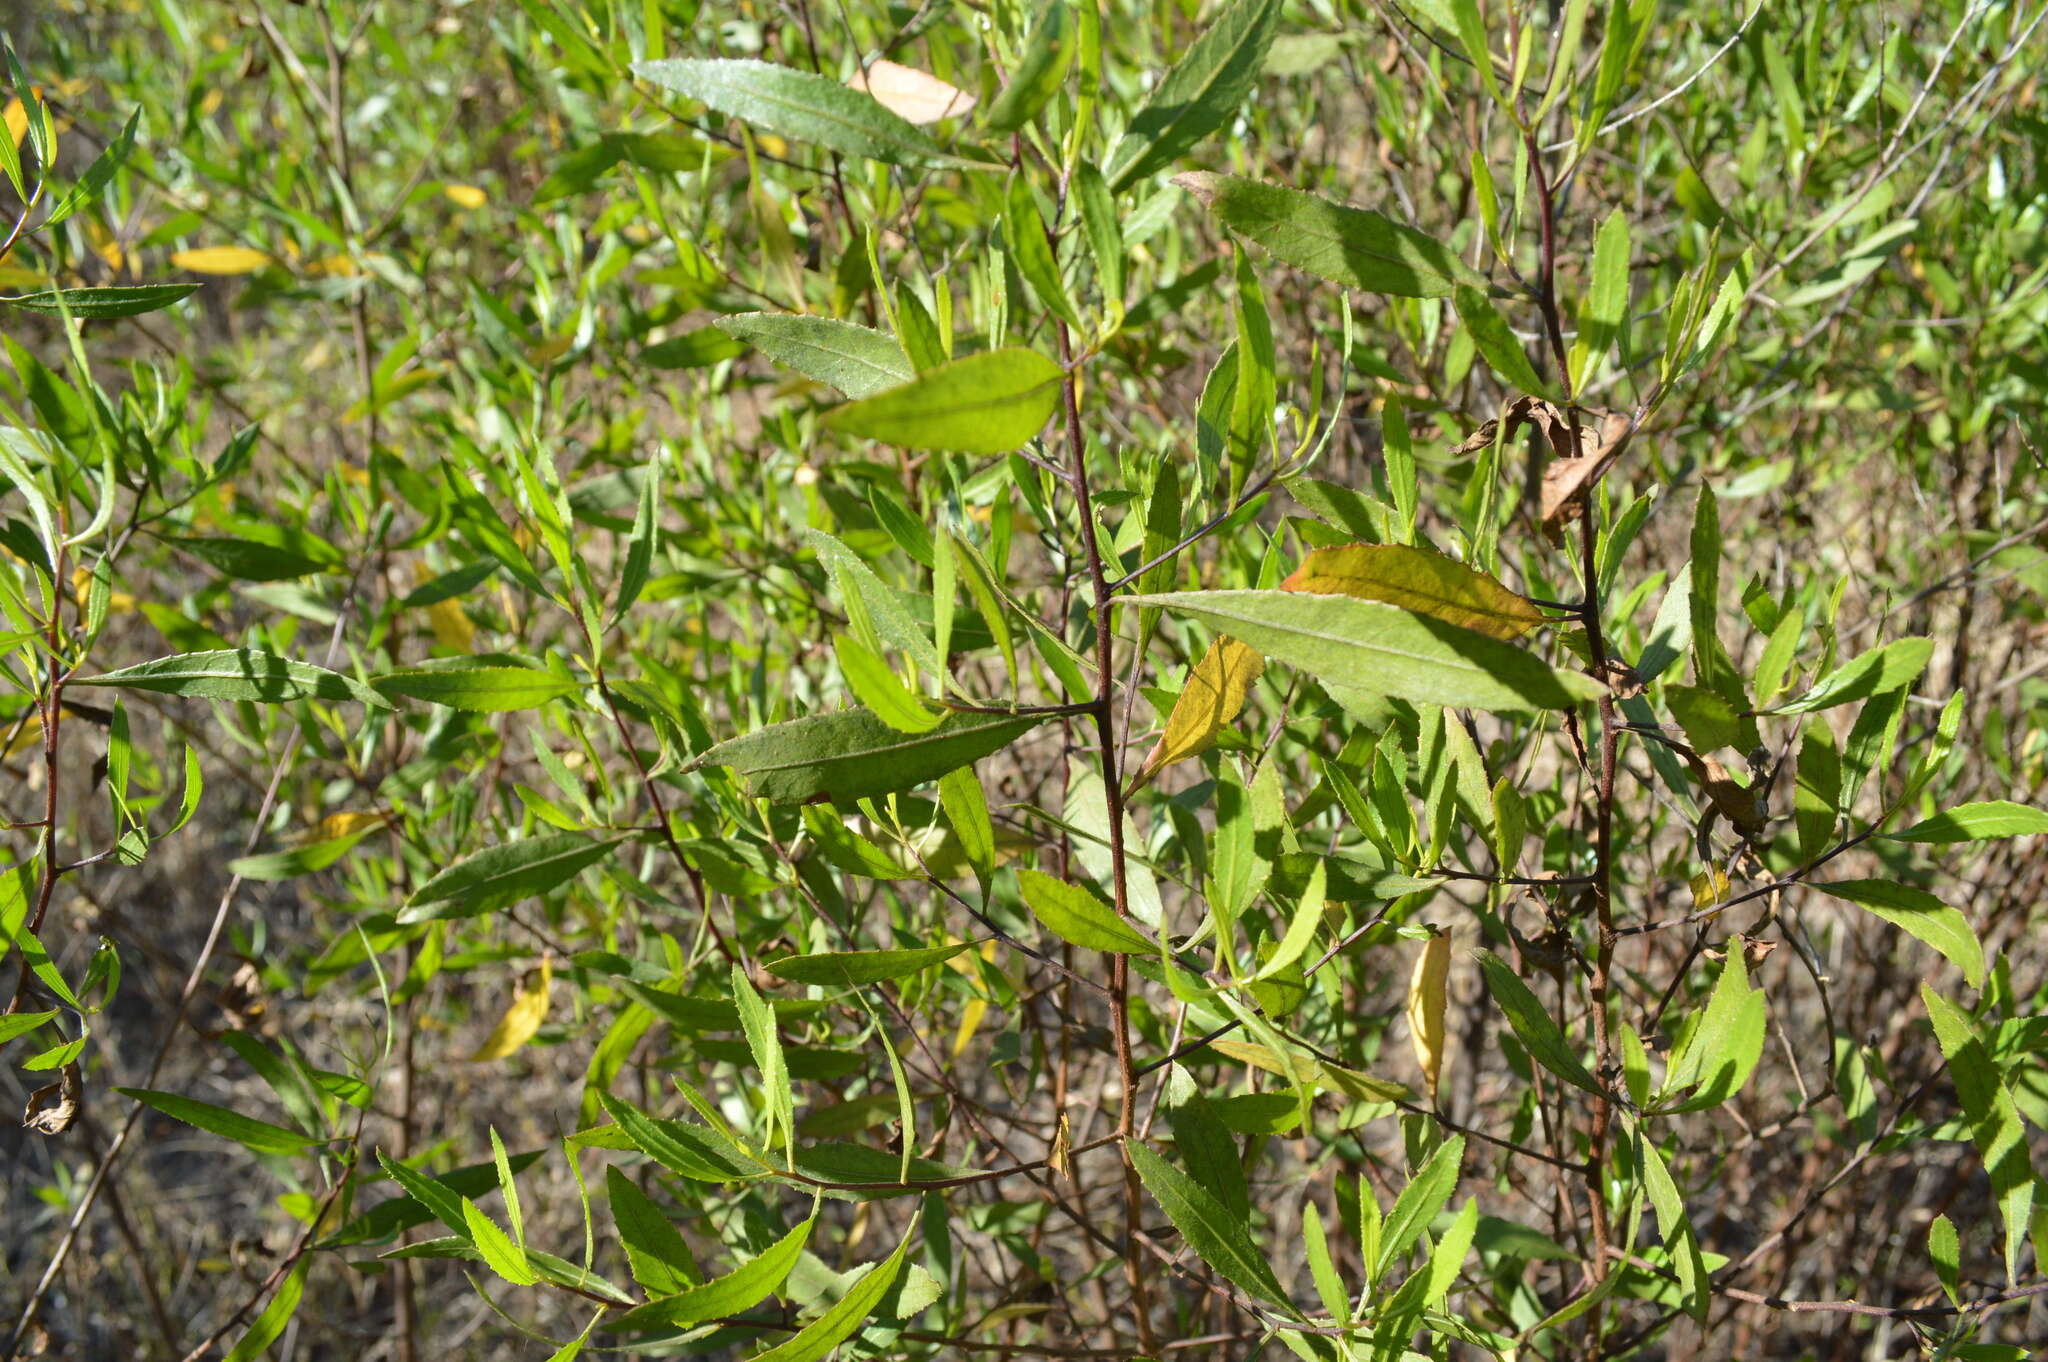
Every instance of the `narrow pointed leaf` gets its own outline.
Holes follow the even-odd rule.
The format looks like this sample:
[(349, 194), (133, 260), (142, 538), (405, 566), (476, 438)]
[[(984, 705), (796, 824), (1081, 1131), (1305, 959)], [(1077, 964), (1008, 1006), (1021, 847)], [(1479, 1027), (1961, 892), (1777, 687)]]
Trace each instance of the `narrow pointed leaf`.
[(20, 295), (0, 296), (0, 304), (51, 315), (67, 315), (82, 319), (112, 319), (146, 314), (168, 307), (197, 291), (200, 285), (193, 283), (90, 287), (49, 290)]
[(1992, 800), (1961, 805), (1924, 820), (1903, 831), (1887, 834), (1889, 840), (1920, 843), (1948, 844), (2009, 837), (2048, 834), (2048, 811), (2006, 800)]
[(1252, 1239), (1244, 1217), (1232, 1213), (1190, 1176), (1138, 1140), (1126, 1144), (1132, 1162), (1149, 1192), (1191, 1248), (1216, 1271), (1247, 1293), (1292, 1312), (1292, 1307), (1269, 1262), (1266, 1250)]
[(1536, 1059), (1556, 1075), (1592, 1093), (1606, 1095), (1535, 995), (1507, 964), (1490, 952), (1482, 952), (1479, 958), (1496, 1002), (1500, 1005), (1517, 1037)]
[(1384, 602), (1505, 641), (1518, 637), (1545, 621), (1542, 610), (1492, 577), (1435, 550), (1397, 545), (1355, 545), (1315, 550), (1281, 585), (1286, 590), (1305, 594), (1340, 595)]
[(750, 1310), (779, 1289), (798, 1261), (816, 1221), (814, 1217), (804, 1221), (763, 1252), (729, 1273), (674, 1295), (654, 1300), (607, 1321), (603, 1327), (610, 1332), (632, 1332), (663, 1328), (677, 1328)]
[(371, 689), (333, 671), (254, 649), (235, 649), (178, 654), (91, 677), (72, 679), (69, 686), (118, 687), (171, 695), (223, 700), (279, 703), (308, 698), (351, 700), (376, 708), (391, 708), (388, 702)]
[(1987, 967), (1981, 944), (1965, 916), (1927, 891), (1886, 881), (1864, 880), (1815, 883), (1814, 888), (1856, 904), (1934, 948), (1961, 971), (1972, 989), (1982, 987)]
[(238, 1143), (258, 1154), (277, 1155), (295, 1154), (322, 1142), (316, 1138), (209, 1103), (177, 1094), (146, 1089), (119, 1087), (116, 1091), (190, 1125)]
[(593, 838), (580, 833), (563, 833), (500, 844), (457, 861), (419, 887), (397, 917), (401, 924), (475, 915), (551, 890), (612, 853), (620, 838)]
[(865, 951), (782, 957), (764, 965), (768, 973), (791, 982), (829, 987), (856, 987), (906, 977), (945, 961), (969, 948), (971, 943), (961, 942), (946, 946), (915, 949)]
[(1512, 644), (1381, 602), (1279, 591), (1238, 590), (1176, 593), (1123, 598), (1126, 604), (1157, 606), (1213, 625), (1266, 655), (1327, 682), (1404, 699), (1447, 706), (1511, 711), (1564, 708), (1599, 695), (1605, 689), (1589, 677), (1556, 669)]
[(804, 803), (821, 797), (845, 806), (865, 797), (895, 792), (931, 781), (1008, 745), (1041, 722), (1040, 716), (956, 714), (925, 734), (899, 733), (867, 710), (848, 710), (777, 724), (712, 747), (695, 760), (694, 766), (723, 765), (739, 774), (751, 795), (780, 803)]
[(1026, 904), (1044, 926), (1064, 940), (1090, 950), (1125, 953), (1156, 954), (1159, 946), (1116, 915), (1115, 910), (1088, 890), (1034, 870), (1025, 869), (1018, 872)]
[(667, 59), (636, 62), (632, 68), (635, 76), (785, 138), (853, 156), (910, 166), (938, 163), (951, 159), (929, 135), (889, 110), (871, 96), (817, 74), (752, 59)]
[(1139, 179), (1163, 169), (1233, 119), (1253, 87), (1276, 32), (1282, 7), (1280, 0), (1233, 0), (1186, 50), (1146, 100), (1111, 153), (1104, 171), (1112, 190), (1121, 191)]
[(887, 334), (849, 322), (804, 314), (746, 313), (723, 317), (713, 324), (733, 337), (746, 341), (775, 362), (842, 391), (850, 398), (865, 398), (909, 382), (917, 375), (897, 341)]
[(1058, 365), (1034, 350), (1011, 347), (960, 358), (933, 367), (906, 384), (831, 410), (824, 420), (829, 429), (912, 449), (936, 449), (975, 454), (998, 454), (1017, 450), (1038, 434), (1057, 408), (1062, 374)]
[(1281, 261), (1335, 283), (1366, 292), (1405, 297), (1449, 297), (1461, 285), (1483, 288), (1486, 280), (1441, 243), (1380, 213), (1348, 207), (1307, 193), (1232, 176), (1197, 172), (1177, 176), (1174, 182), (1195, 195), (1229, 228), (1265, 248)]

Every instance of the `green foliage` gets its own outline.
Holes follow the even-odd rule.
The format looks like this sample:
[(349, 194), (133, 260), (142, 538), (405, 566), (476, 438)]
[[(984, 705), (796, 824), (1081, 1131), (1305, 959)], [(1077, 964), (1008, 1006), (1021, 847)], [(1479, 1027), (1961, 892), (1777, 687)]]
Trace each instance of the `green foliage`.
[(4, 1058), (23, 1080), (27, 1150), (3, 1208), (24, 1265), (3, 1357), (50, 1330), (65, 1353), (272, 1351), (501, 1356), (523, 1330), (561, 1359), (596, 1346), (784, 1361), (957, 1356), (1664, 1357), (1781, 1337), (1789, 1357), (1877, 1323), (1943, 1357), (2010, 1357), (2040, 1330), (2048, 1230), (2034, 1157), (2048, 1119), (2040, 934), (2048, 684), (2032, 661), (2048, 611), (2047, 133), (2040, 106), (2041, 11), (1951, 1), (1876, 9), (1311, 0), (765, 6), (672, 0), (111, 7), (61, 1), (8, 41), (0, 158), (0, 794)]

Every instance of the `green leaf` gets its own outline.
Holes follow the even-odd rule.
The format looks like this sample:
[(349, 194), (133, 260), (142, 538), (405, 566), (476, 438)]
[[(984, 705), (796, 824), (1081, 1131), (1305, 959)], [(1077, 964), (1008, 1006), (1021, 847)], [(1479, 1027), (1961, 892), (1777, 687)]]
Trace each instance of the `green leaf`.
[(584, 869), (608, 857), (622, 837), (592, 838), (580, 833), (560, 833), (499, 844), (459, 860), (420, 885), (397, 916), (400, 924), (473, 916), (544, 893), (573, 878)]
[(1110, 154), (1104, 170), (1111, 190), (1119, 191), (1167, 166), (1232, 120), (1255, 84), (1279, 23), (1281, 0), (1232, 0), (1201, 36), (1192, 43), (1149, 95)]
[(1903, 831), (1885, 834), (1889, 840), (1918, 843), (1950, 844), (2008, 837), (2048, 834), (2048, 811), (2004, 800), (1966, 803), (1924, 820)]
[(1114, 909), (1084, 888), (1028, 868), (1017, 873), (1025, 902), (1039, 922), (1062, 939), (1085, 949), (1108, 952), (1156, 955), (1160, 947), (1116, 915)]
[(677, 1175), (693, 1181), (722, 1184), (746, 1180), (763, 1175), (767, 1170), (744, 1161), (745, 1156), (722, 1136), (706, 1128), (673, 1121), (659, 1120), (601, 1091), (598, 1102), (633, 1146)]
[(1751, 988), (1740, 949), (1728, 950), (1706, 1008), (1670, 1058), (1662, 1091), (1672, 1095), (1697, 1088), (1694, 1097), (1662, 1109), (1661, 1115), (1708, 1109), (1727, 1100), (1742, 1089), (1760, 1061), (1765, 1035), (1767, 1005), (1762, 991)]
[(1305, 1251), (1312, 1278), (1325, 1311), (1341, 1326), (1351, 1322), (1350, 1296), (1336, 1270), (1318, 1209), (1312, 1200), (1302, 1205), (1302, 1222)]
[(1159, 607), (1204, 621), (1275, 660), (1304, 670), (1319, 680), (1412, 701), (1493, 710), (1564, 708), (1602, 694), (1605, 688), (1589, 677), (1555, 669), (1510, 643), (1381, 602), (1279, 591), (1228, 590), (1125, 597), (1124, 604)]
[(73, 215), (96, 197), (131, 154), (141, 111), (137, 109), (131, 114), (119, 133), (106, 145), (81, 177), (54, 207), (38, 229), (47, 230)]
[(285, 1155), (296, 1154), (322, 1142), (305, 1134), (240, 1114), (228, 1109), (177, 1094), (146, 1089), (119, 1087), (116, 1091), (181, 1121), (238, 1143), (256, 1153), (264, 1155)]
[(702, 1282), (686, 1243), (661, 1211), (634, 1182), (615, 1166), (606, 1166), (607, 1198), (633, 1278), (652, 1295), (667, 1296), (686, 1291)]
[(779, 803), (805, 803), (821, 797), (848, 807), (862, 798), (897, 792), (936, 779), (1008, 745), (1041, 722), (1041, 716), (956, 714), (926, 734), (906, 734), (893, 729), (869, 711), (857, 709), (813, 716), (768, 727), (712, 747), (692, 762), (692, 768), (715, 765), (728, 766), (742, 778), (750, 795)]
[(1854, 903), (1926, 943), (1961, 970), (1970, 987), (1982, 988), (1987, 965), (1981, 945), (1966, 917), (1927, 891), (1886, 881), (1863, 880), (1814, 883), (1814, 887), (1835, 897)]
[(540, 1275), (529, 1265), (524, 1251), (494, 1222), (466, 1197), (460, 1203), (470, 1240), (486, 1264), (499, 1276), (516, 1285), (534, 1285), (540, 1280)]
[(1683, 1198), (1654, 1142), (1640, 1132), (1637, 1143), (1645, 1188), (1658, 1219), (1659, 1230), (1675, 1269), (1687, 1312), (1703, 1325), (1710, 1300), (1707, 1269), (1698, 1246), (1696, 1233), (1686, 1213)]
[(57, 1012), (53, 1009), (40, 1012), (20, 1013), (0, 1015), (0, 1044), (5, 1044), (33, 1030), (56, 1016)]
[(1596, 236), (1589, 291), (1579, 313), (1579, 335), (1572, 354), (1573, 390), (1582, 389), (1591, 365), (1602, 359), (1625, 329), (1629, 299), (1630, 233), (1626, 209), (1616, 208), (1605, 220)]
[(237, 858), (228, 863), (228, 872), (246, 879), (262, 881), (279, 881), (317, 872), (335, 863), (366, 836), (382, 825), (375, 824), (350, 834), (280, 851)]
[(1929, 1227), (1928, 1240), (1929, 1255), (1942, 1288), (1952, 1304), (1960, 1304), (1960, 1248), (1959, 1237), (1953, 1222), (1945, 1215), (1937, 1215)]
[(1296, 190), (1226, 175), (1195, 172), (1177, 176), (1174, 182), (1196, 196), (1232, 230), (1264, 247), (1281, 261), (1335, 283), (1361, 291), (1403, 297), (1449, 297), (1462, 285), (1483, 289), (1486, 280), (1440, 242), (1376, 212), (1352, 208)]
[(1018, 449), (1038, 434), (1057, 408), (1062, 372), (1056, 363), (1035, 351), (1017, 346), (976, 354), (937, 365), (903, 385), (833, 409), (823, 418), (826, 428), (911, 449), (947, 450), (972, 454), (999, 454)]
[(1932, 639), (1913, 636), (1864, 653), (1817, 681), (1804, 695), (1775, 709), (1778, 714), (1800, 714), (1828, 708), (1882, 694), (1909, 685), (1920, 676), (1933, 652)]
[(1383, 1223), (1376, 1262), (1369, 1265), (1375, 1282), (1401, 1260), (1448, 1204), (1458, 1184), (1465, 1143), (1463, 1135), (1452, 1134), (1440, 1145), (1401, 1193)]
[(51, 315), (64, 314), (81, 319), (110, 319), (140, 315), (164, 309), (197, 291), (200, 285), (196, 283), (90, 287), (48, 290), (24, 295), (0, 296), (0, 304)]
[(866, 1321), (895, 1283), (911, 1240), (907, 1236), (890, 1257), (872, 1268), (824, 1314), (783, 1343), (758, 1355), (752, 1362), (817, 1362), (854, 1333)]
[(945, 775), (938, 781), (941, 804), (964, 856), (984, 888), (994, 873), (996, 848), (995, 835), (985, 793), (972, 767), (961, 767)]
[(1538, 1062), (1558, 1076), (1590, 1092), (1603, 1096), (1608, 1095), (1585, 1066), (1536, 996), (1505, 962), (1487, 950), (1478, 956), (1494, 998), (1508, 1017), (1512, 1030)]
[(402, 696), (470, 712), (503, 712), (534, 708), (582, 689), (581, 683), (564, 679), (542, 669), (518, 665), (493, 664), (466, 657), (434, 660), (420, 666), (390, 671), (371, 677), (368, 683), (385, 697)]
[(1421, 1295), (1426, 1308), (1437, 1309), (1442, 1307), (1456, 1281), (1476, 1235), (1479, 1217), (1476, 1198), (1469, 1198), (1439, 1238), (1430, 1256), (1422, 1282)]
[(339, 559), (328, 546), (312, 540), (310, 536), (274, 534), (249, 536), (173, 537), (164, 541), (195, 556), (232, 579), (261, 582), (286, 580), (311, 574), (335, 566)]
[(804, 1221), (763, 1252), (729, 1273), (680, 1293), (651, 1301), (603, 1323), (606, 1332), (634, 1332), (665, 1328), (678, 1328), (752, 1309), (780, 1289), (801, 1256), (816, 1221), (814, 1217)]
[(2030, 1229), (2035, 1181), (2028, 1154), (2026, 1132), (2017, 1106), (1967, 1013), (1923, 983), (1921, 994), (1988, 1175), (2006, 1230), (2005, 1256), (2009, 1279), (2016, 1281), (2019, 1258)]
[(817, 381), (835, 387), (851, 398), (866, 398), (909, 382), (917, 376), (898, 342), (889, 335), (853, 323), (806, 314), (744, 313), (721, 318), (713, 324), (732, 336), (746, 341), (771, 359)]
[(1341, 595), (1383, 602), (1505, 641), (1518, 637), (1545, 621), (1544, 611), (1487, 574), (1432, 549), (1395, 545), (1355, 545), (1313, 550), (1298, 569), (1282, 583), (1283, 589), (1306, 594)]
[[(813, 529), (805, 535), (833, 581), (836, 599), (844, 605), (851, 621), (865, 620), (878, 641), (901, 651), (920, 671), (933, 676), (942, 674), (945, 667), (923, 624), (912, 616), (900, 594), (886, 584), (854, 553), (833, 536)], [(927, 731), (938, 723), (935, 715), (932, 722), (913, 729), (903, 722), (890, 725), (910, 731)]]
[(1191, 1177), (1139, 1140), (1129, 1140), (1124, 1147), (1149, 1192), (1191, 1248), (1212, 1268), (1244, 1291), (1292, 1313), (1293, 1309), (1269, 1262), (1266, 1250), (1253, 1240), (1244, 1217), (1232, 1213)]
[(312, 1263), (312, 1256), (302, 1256), (279, 1285), (269, 1302), (230, 1352), (225, 1355), (223, 1362), (253, 1362), (264, 1355), (282, 1334), (294, 1315), (302, 1298), (305, 1277)]
[(1013, 174), (1009, 179), (1003, 216), (1003, 236), (1019, 273), (1045, 307), (1071, 326), (1080, 327), (1080, 316), (1066, 292), (1041, 209), (1033, 189), (1023, 174)]
[(70, 686), (116, 687), (180, 696), (222, 700), (279, 703), (309, 698), (353, 700), (373, 708), (390, 708), (389, 703), (371, 689), (337, 673), (270, 653), (247, 648), (178, 654), (91, 677), (72, 679)]
[(913, 975), (947, 960), (968, 949), (971, 943), (963, 942), (940, 947), (894, 950), (882, 950), (785, 956), (764, 965), (769, 974), (792, 982), (829, 987), (858, 987)]
[(789, 1071), (772, 1009), (753, 986), (742, 966), (735, 962), (730, 975), (732, 994), (749, 1050), (762, 1080), (771, 1116), (769, 1143), (773, 1142), (778, 1131), (789, 1146), (793, 1157), (794, 1125), (794, 1098)]
[(1550, 389), (1537, 374), (1523, 346), (1485, 293), (1477, 287), (1462, 284), (1454, 290), (1454, 305), (1474, 344), (1496, 374), (1511, 388), (1523, 393), (1550, 395)]
[(999, 134), (1012, 133), (1023, 127), (1056, 92), (1070, 64), (1075, 46), (1074, 11), (1068, 0), (1053, 0), (1042, 7), (1022, 53), (1000, 95), (986, 106), (980, 122), (987, 131)]
[(951, 162), (952, 158), (925, 133), (866, 94), (824, 76), (752, 59), (665, 59), (633, 63), (634, 76), (786, 138), (848, 155), (908, 166)]

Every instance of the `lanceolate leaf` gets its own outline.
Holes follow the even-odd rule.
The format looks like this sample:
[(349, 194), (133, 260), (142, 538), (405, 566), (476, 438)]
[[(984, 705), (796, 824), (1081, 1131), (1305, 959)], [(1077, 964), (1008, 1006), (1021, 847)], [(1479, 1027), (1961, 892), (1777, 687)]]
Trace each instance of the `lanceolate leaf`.
[(1539, 1063), (1561, 1078), (1595, 1094), (1606, 1095), (1598, 1082), (1582, 1063), (1577, 1054), (1536, 996), (1508, 965), (1490, 952), (1482, 952), (1479, 957), (1495, 1001), (1508, 1017), (1512, 1030)]
[(1141, 1142), (1133, 1139), (1125, 1145), (1132, 1162), (1148, 1190), (1187, 1243), (1211, 1267), (1246, 1292), (1289, 1311), (1293, 1309), (1268, 1260), (1266, 1250), (1252, 1239), (1244, 1217), (1231, 1212), (1189, 1175)]
[(1126, 953), (1155, 954), (1159, 947), (1115, 914), (1114, 909), (1086, 889), (1030, 869), (1018, 871), (1025, 902), (1041, 923), (1064, 940), (1090, 950)]
[(715, 746), (696, 759), (692, 766), (726, 765), (741, 777), (751, 795), (780, 803), (802, 803), (821, 798), (847, 806), (861, 798), (904, 790), (938, 778), (1008, 745), (1041, 722), (1040, 716), (958, 714), (926, 733), (910, 734), (897, 731), (866, 710), (848, 710), (777, 724)]
[(1904, 638), (1863, 654), (1836, 669), (1795, 700), (1777, 708), (1777, 714), (1798, 714), (1832, 707), (1896, 690), (1916, 680), (1931, 657), (1934, 645), (1930, 638)]
[(1314, 550), (1297, 570), (1282, 583), (1283, 589), (1304, 594), (1341, 595), (1384, 602), (1503, 640), (1513, 640), (1545, 620), (1541, 609), (1488, 575), (1434, 550), (1400, 545), (1357, 545)]
[(1076, 39), (1071, 0), (1050, 0), (1040, 11), (1020, 56), (1001, 94), (984, 109), (981, 125), (992, 133), (1013, 133), (1031, 119), (1055, 92), (1071, 62)]
[(1522, 393), (1548, 394), (1548, 387), (1537, 374), (1523, 346), (1482, 289), (1461, 284), (1454, 292), (1455, 308), (1480, 353), (1494, 371), (1509, 387)]
[(1303, 192), (1232, 176), (1197, 172), (1177, 176), (1175, 182), (1197, 196), (1229, 228), (1263, 247), (1280, 260), (1335, 283), (1363, 291), (1401, 297), (1448, 297), (1461, 285), (1483, 288), (1486, 280), (1444, 245), (1377, 212), (1348, 207)]
[(313, 1137), (209, 1103), (168, 1092), (123, 1087), (115, 1089), (124, 1095), (186, 1123), (236, 1142), (259, 1154), (278, 1155), (295, 1154), (321, 1142)]
[(863, 92), (852, 90), (824, 76), (755, 60), (723, 59), (710, 60), (668, 59), (634, 63), (633, 73), (640, 78), (783, 137), (850, 155), (910, 166), (943, 162), (951, 159), (931, 137)]
[(563, 833), (500, 844), (457, 861), (419, 887), (397, 917), (401, 924), (476, 915), (551, 890), (612, 853), (620, 838), (595, 838), (579, 833)]
[(769, 358), (819, 382), (835, 387), (853, 399), (865, 398), (912, 381), (917, 374), (893, 337), (860, 325), (819, 316), (799, 314), (745, 313), (720, 318), (714, 326), (752, 345)]
[(51, 315), (65, 314), (82, 319), (111, 319), (145, 314), (166, 308), (197, 291), (200, 285), (193, 283), (165, 284), (58, 289), (20, 295), (0, 296), (0, 304)]
[(1901, 831), (1886, 835), (1891, 841), (1946, 844), (2008, 837), (2048, 834), (2048, 811), (2003, 799), (1965, 804), (1945, 811)]
[(534, 667), (491, 664), (465, 658), (448, 660), (449, 665), (432, 665), (390, 671), (371, 678), (370, 685), (386, 697), (397, 695), (471, 712), (501, 712), (533, 708), (582, 689), (580, 684)]
[(111, 686), (179, 696), (224, 700), (278, 703), (310, 698), (353, 700), (378, 709), (391, 706), (373, 690), (335, 672), (258, 650), (240, 649), (180, 654), (69, 682), (69, 686)]
[(1136, 180), (1159, 171), (1224, 126), (1234, 116), (1253, 87), (1278, 27), (1281, 0), (1233, 0), (1180, 58), (1152, 92), (1110, 154), (1105, 171), (1111, 188), (1120, 192)]
[(911, 1238), (905, 1238), (890, 1257), (872, 1268), (824, 1314), (783, 1343), (757, 1356), (752, 1362), (815, 1362), (836, 1348), (865, 1322), (895, 1283), (901, 1269)]
[(603, 1327), (610, 1332), (631, 1332), (662, 1328), (675, 1328), (752, 1309), (779, 1289), (797, 1262), (816, 1222), (814, 1217), (804, 1221), (763, 1252), (730, 1273), (693, 1288), (648, 1303), (607, 1321)]
[(1458, 1182), (1465, 1143), (1463, 1135), (1452, 1135), (1440, 1146), (1399, 1195), (1384, 1224), (1377, 1262), (1370, 1265), (1376, 1279), (1404, 1256), (1451, 1199)]
[(906, 977), (949, 959), (967, 949), (971, 943), (961, 942), (945, 946), (916, 949), (866, 951), (783, 957), (767, 963), (765, 967), (770, 974), (793, 982), (831, 987), (854, 987)]
[(1243, 706), (1251, 685), (1264, 670), (1264, 659), (1253, 649), (1230, 637), (1219, 637), (1193, 668), (1170, 714), (1165, 731), (1142, 765), (1146, 774), (1200, 754), (1213, 745), (1218, 734), (1234, 720)]
[(1987, 1053), (1968, 1014), (1924, 983), (1922, 997), (1989, 1178), (2006, 1230), (2005, 1254), (2009, 1277), (2016, 1280), (2017, 1264), (2030, 1227), (2035, 1180), (2028, 1153), (2026, 1132), (2014, 1098), (2005, 1087), (1996, 1064)]
[(1934, 948), (1960, 969), (1971, 988), (1982, 987), (1987, 969), (1982, 947), (1964, 914), (1927, 891), (1886, 881), (1864, 880), (1815, 883), (1815, 887), (1831, 895), (1855, 903)]
[(1603, 688), (1589, 677), (1552, 668), (1528, 652), (1496, 638), (1377, 601), (1279, 591), (1234, 590), (1123, 597), (1126, 604), (1157, 606), (1207, 622), (1273, 659), (1304, 670), (1320, 680), (1408, 700), (1457, 707), (1516, 711), (1561, 708), (1598, 696)]
[(1033, 350), (1012, 347), (964, 357), (934, 367), (901, 386), (831, 410), (824, 419), (827, 428), (912, 449), (950, 450), (975, 455), (1013, 452), (1035, 437), (1054, 413), (1058, 402), (1061, 374), (1058, 364)]

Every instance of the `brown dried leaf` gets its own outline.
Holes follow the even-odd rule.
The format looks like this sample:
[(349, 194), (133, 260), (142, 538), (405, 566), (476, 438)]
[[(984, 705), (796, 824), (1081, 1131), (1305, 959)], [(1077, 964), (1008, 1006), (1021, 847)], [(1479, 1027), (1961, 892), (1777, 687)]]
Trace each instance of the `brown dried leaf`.
[(47, 1135), (59, 1135), (70, 1129), (77, 1119), (81, 1100), (81, 1086), (78, 1064), (74, 1061), (61, 1068), (59, 1082), (45, 1085), (31, 1092), (24, 1111), (23, 1127)]

